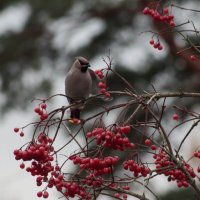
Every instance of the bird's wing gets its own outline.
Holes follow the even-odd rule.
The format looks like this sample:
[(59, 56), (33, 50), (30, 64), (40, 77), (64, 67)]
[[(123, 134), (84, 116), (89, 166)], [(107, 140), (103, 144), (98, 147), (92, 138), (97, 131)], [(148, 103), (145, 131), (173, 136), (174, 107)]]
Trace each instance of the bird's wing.
[(92, 89), (91, 94), (96, 95), (96, 94), (100, 94), (100, 90), (98, 86), (98, 82), (101, 81), (99, 79), (93, 70), (89, 69), (88, 70), (92, 79)]

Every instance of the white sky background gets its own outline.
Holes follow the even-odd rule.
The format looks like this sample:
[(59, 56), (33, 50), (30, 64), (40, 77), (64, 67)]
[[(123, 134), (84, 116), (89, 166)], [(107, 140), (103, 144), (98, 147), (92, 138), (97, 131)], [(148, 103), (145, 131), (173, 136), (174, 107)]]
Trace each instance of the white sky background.
[[(23, 126), (33, 120), (33, 113), (34, 105), (30, 103), (30, 109), (26, 111), (18, 110), (13, 110), (8, 113), (1, 119), (0, 150), (0, 185), (1, 189), (0, 200), (33, 200), (37, 199), (36, 194), (42, 187), (38, 188), (35, 183), (35, 179), (29, 174), (19, 168), (20, 161), (15, 161), (13, 154), (14, 149), (23, 145), (25, 140), (20, 138), (18, 135), (13, 133), (13, 128), (17, 126)], [(74, 21), (71, 21), (70, 17), (64, 17), (61, 20), (51, 23), (49, 29), (55, 36), (52, 45), (59, 49), (63, 49), (63, 56), (68, 53), (68, 49), (76, 50), (76, 48), (83, 47), (89, 42), (92, 37), (101, 33), (105, 27), (105, 25), (101, 20), (97, 19), (86, 21), (83, 26), (83, 33), (79, 29), (75, 35), (74, 32), (66, 31), (66, 29), (70, 29), (76, 22), (78, 18), (73, 18), (73, 14), (72, 17)], [(148, 54), (159, 59), (166, 55), (165, 51), (157, 52), (148, 43), (151, 36), (147, 34), (139, 35), (139, 33), (145, 29), (144, 26), (148, 22), (146, 18), (139, 16), (139, 18), (132, 21), (134, 23), (140, 20), (137, 31), (132, 29), (132, 31), (138, 39), (136, 43), (120, 48), (115, 43), (111, 45), (111, 50), (112, 56), (115, 60), (115, 62), (128, 64), (129, 67), (134, 70), (145, 70), (146, 65), (140, 63), (147, 63), (147, 57), (144, 55)], [(10, 31), (19, 32), (22, 30), (31, 11), (29, 6), (25, 4), (21, 4), (19, 5), (10, 7), (0, 13), (0, 35), (5, 34)], [(47, 76), (53, 73), (54, 87), (52, 94), (57, 93), (64, 93), (64, 81), (65, 75), (62, 73), (56, 72), (52, 69), (48, 69), (48, 74), (44, 73)], [(36, 73), (34, 77), (34, 72), (30, 71), (24, 75), (24, 80), (31, 85), (35, 82), (35, 78), (42, 78)], [(100, 55), (91, 61), (92, 66), (97, 69), (104, 65), (101, 58), (106, 55)], [(123, 31), (116, 36), (118, 40), (127, 40), (125, 39), (132, 36), (129, 33), (130, 30), (121, 30)], [(159, 184), (159, 191), (166, 191), (166, 182), (160, 177), (154, 181), (162, 181), (163, 184)], [(50, 195), (49, 200), (55, 200), (58, 196), (54, 194), (52, 189), (49, 190)], [(71, 37), (72, 38), (67, 46), (62, 40), (67, 37)], [(66, 103), (63, 99), (58, 102), (54, 102), (53, 106), (58, 105), (62, 105)], [(66, 65), (62, 59), (58, 61), (58, 65)], [(44, 66), (42, 70), (46, 70), (47, 64), (46, 66), (44, 61)], [(170, 79), (165, 75), (165, 81)], [(158, 77), (158, 81), (163, 79)]]

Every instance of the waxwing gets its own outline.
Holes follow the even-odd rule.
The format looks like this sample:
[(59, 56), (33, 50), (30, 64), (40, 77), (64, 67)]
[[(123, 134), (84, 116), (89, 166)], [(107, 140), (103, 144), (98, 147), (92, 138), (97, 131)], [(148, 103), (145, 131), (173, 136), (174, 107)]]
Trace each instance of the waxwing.
[(65, 91), (69, 104), (76, 104), (70, 108), (70, 113), (71, 111), (70, 118), (73, 119), (80, 119), (80, 113), (84, 106), (85, 101), (89, 96), (91, 94), (98, 93), (98, 85), (97, 87), (98, 82), (97, 77), (93, 70), (89, 69), (90, 65), (88, 60), (83, 57), (80, 56), (76, 57), (74, 62), (72, 66), (66, 76), (65, 83)]

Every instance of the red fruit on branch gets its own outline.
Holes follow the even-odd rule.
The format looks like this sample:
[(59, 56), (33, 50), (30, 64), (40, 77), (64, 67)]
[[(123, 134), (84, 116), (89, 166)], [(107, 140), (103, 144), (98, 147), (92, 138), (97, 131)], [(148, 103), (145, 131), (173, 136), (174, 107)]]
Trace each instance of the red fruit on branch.
[(156, 145), (151, 145), (151, 149), (154, 150), (156, 150), (157, 149)]
[(172, 117), (174, 119), (172, 120), (178, 121), (180, 118), (178, 114), (176, 113), (174, 113)]
[(148, 42), (152, 45), (154, 45), (154, 40), (152, 39)]
[(38, 107), (33, 110), (35, 111), (33, 112), (40, 113), (40, 107), (39, 109)]
[(14, 128), (14, 132), (17, 132), (15, 133), (19, 132), (19, 128)]
[(195, 55), (191, 55), (190, 58), (191, 61), (196, 61), (197, 59)]
[(44, 103), (42, 103), (41, 106), (42, 109), (46, 109), (47, 105)]
[(21, 163), (20, 166), (21, 169), (24, 169), (25, 168), (25, 164), (23, 163)]
[(44, 191), (42, 196), (44, 197), (42, 198), (48, 198), (49, 194), (47, 191)]
[(146, 139), (145, 141), (145, 145), (148, 146), (152, 143), (151, 142), (150, 139)]
[(169, 14), (169, 9), (170, 8), (166, 7), (163, 9), (163, 13), (167, 15)]
[(43, 194), (40, 190), (37, 194), (37, 197), (42, 197)]

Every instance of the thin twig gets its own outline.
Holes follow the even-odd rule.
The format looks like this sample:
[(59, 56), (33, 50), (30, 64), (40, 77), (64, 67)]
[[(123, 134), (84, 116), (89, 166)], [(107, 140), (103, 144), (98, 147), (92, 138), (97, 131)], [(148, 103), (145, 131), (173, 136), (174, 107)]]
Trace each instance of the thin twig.
[(198, 120), (195, 122), (194, 123), (189, 130), (181, 142), (177, 151), (177, 155), (178, 154), (184, 142), (194, 128), (197, 126), (200, 121), (200, 120)]

